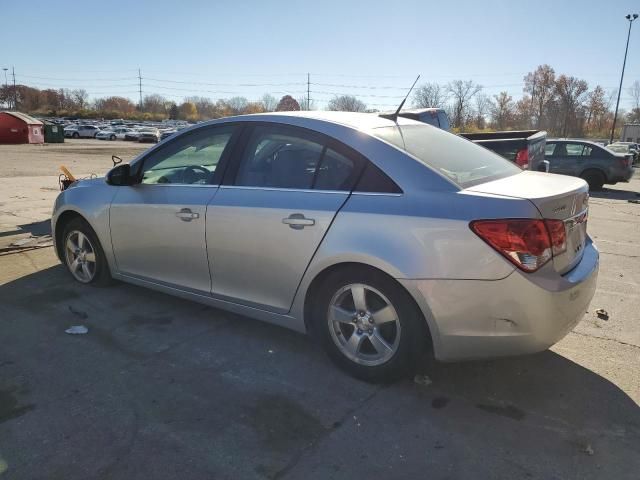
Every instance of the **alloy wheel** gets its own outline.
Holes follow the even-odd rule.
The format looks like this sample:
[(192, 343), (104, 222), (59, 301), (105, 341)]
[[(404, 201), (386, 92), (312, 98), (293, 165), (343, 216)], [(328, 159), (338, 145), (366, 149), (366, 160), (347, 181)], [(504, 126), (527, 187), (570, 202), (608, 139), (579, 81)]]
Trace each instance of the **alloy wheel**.
[(86, 234), (77, 230), (73, 230), (68, 234), (65, 244), (65, 257), (67, 266), (74, 277), (79, 281), (83, 283), (88, 283), (92, 281), (96, 273), (96, 254), (94, 248)]
[(401, 331), (401, 327), (397, 312), (388, 298), (375, 288), (361, 283), (347, 285), (338, 290), (332, 298), (330, 302), (327, 314), (327, 318), (332, 339), (343, 355), (356, 363), (368, 366), (376, 366), (387, 362), (398, 351)]

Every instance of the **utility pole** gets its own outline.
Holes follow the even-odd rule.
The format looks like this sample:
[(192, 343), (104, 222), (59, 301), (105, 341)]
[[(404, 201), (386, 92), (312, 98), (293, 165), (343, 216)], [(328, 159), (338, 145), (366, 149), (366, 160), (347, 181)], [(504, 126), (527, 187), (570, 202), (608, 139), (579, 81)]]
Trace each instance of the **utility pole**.
[(17, 112), (17, 93), (15, 77), (15, 70), (14, 66), (12, 66), (13, 86), (13, 94), (14, 98), (13, 103), (13, 110)]
[(139, 109), (141, 112), (143, 108), (142, 91), (142, 82), (141, 71), (139, 68), (139, 73), (138, 77), (139, 81)]
[(638, 14), (629, 14), (624, 17), (629, 21), (629, 27), (622, 70), (620, 82), (617, 99), (616, 107), (614, 115), (612, 128), (610, 138), (610, 143), (613, 143), (614, 132), (615, 130), (618, 111), (623, 81), (624, 73), (626, 62), (629, 43), (632, 22), (638, 18)]
[(7, 74), (8, 68), (4, 67), (3, 68), (5, 80), (5, 86), (6, 102), (9, 109), (9, 111), (11, 107), (9, 106), (11, 105), (9, 97), (8, 86)]
[(307, 110), (310, 110), (310, 73), (308, 73), (307, 76)]

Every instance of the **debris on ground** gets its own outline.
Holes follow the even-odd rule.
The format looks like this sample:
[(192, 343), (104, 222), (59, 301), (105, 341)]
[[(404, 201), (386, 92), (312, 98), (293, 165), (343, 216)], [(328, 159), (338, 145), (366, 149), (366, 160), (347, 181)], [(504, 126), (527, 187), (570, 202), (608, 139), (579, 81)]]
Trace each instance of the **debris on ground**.
[(595, 312), (598, 318), (603, 320), (607, 320), (609, 319), (609, 315), (607, 311), (601, 308), (599, 310), (598, 308)]
[(426, 386), (427, 386), (433, 383), (432, 381), (427, 375), (423, 374), (416, 374), (414, 378), (414, 383), (419, 385)]
[(88, 333), (88, 329), (86, 326), (82, 325), (77, 325), (69, 328), (65, 330), (65, 333), (78, 335), (79, 334), (84, 334)]
[(585, 453), (590, 456), (594, 455), (594, 451), (591, 445), (587, 443), (588, 444), (585, 444), (582, 450)]

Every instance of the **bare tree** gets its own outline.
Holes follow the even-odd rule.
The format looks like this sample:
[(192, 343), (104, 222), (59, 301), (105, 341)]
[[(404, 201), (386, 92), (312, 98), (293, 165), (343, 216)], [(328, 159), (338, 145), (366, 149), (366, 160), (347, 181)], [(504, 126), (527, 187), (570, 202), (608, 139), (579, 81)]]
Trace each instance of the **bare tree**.
[(490, 114), (491, 106), (491, 101), (487, 95), (483, 93), (479, 93), (475, 98), (475, 121), (476, 127), (480, 129), (484, 129), (486, 124), (486, 117), (489, 112)]
[(276, 108), (278, 103), (278, 100), (273, 96), (270, 94), (266, 93), (262, 96), (261, 101), (262, 105), (265, 112), (270, 112), (275, 111)]
[(453, 100), (453, 116), (452, 121), (455, 127), (463, 128), (466, 122), (470, 104), (472, 98), (482, 90), (482, 86), (471, 81), (454, 80), (447, 85), (447, 91), (451, 96)]
[(632, 85), (632, 86), (628, 88), (628, 92), (632, 99), (632, 108), (635, 109), (640, 109), (640, 81), (636, 80)]
[(76, 89), (71, 92), (72, 93), (72, 97), (74, 101), (77, 105), (79, 109), (86, 109), (89, 95), (85, 89)]
[(315, 101), (312, 99), (308, 99), (306, 95), (298, 98), (297, 100), (302, 110), (306, 110), (308, 111), (317, 109), (316, 106)]
[(542, 128), (544, 121), (544, 116), (545, 110), (556, 94), (555, 71), (547, 64), (538, 66), (536, 70), (527, 74), (524, 78), (525, 85), (524, 92), (529, 94), (531, 98), (531, 103), (533, 110), (531, 113), (537, 128)]
[(581, 119), (584, 113), (583, 104), (588, 87), (587, 82), (572, 76), (561, 75), (556, 82), (556, 93), (558, 97), (558, 103), (561, 122), (560, 135), (566, 137), (570, 133), (576, 135), (580, 135), (582, 130)]
[(142, 111), (145, 112), (155, 114), (165, 114), (167, 102), (166, 98), (160, 95), (156, 94), (152, 94), (144, 97), (142, 104)]
[(244, 113), (245, 109), (246, 109), (249, 102), (245, 97), (237, 96), (229, 99), (226, 102), (233, 114), (240, 114)]
[(350, 95), (344, 95), (340, 96), (336, 96), (330, 100), (327, 106), (327, 110), (338, 111), (363, 112), (366, 111), (366, 104), (358, 99), (354, 96)]
[(447, 92), (443, 87), (435, 83), (426, 83), (426, 84), (419, 86), (416, 90), (413, 96), (413, 105), (418, 108), (426, 108), (430, 107), (441, 108), (445, 105), (447, 98)]
[(515, 112), (513, 99), (506, 91), (502, 91), (498, 95), (494, 95), (494, 99), (491, 110), (494, 126), (499, 130), (504, 130), (512, 122)]

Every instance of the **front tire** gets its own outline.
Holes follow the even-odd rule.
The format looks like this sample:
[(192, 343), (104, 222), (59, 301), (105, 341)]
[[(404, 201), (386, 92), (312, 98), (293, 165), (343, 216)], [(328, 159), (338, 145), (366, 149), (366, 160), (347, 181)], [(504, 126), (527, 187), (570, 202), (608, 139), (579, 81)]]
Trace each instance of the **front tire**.
[(78, 282), (98, 286), (103, 286), (111, 283), (111, 277), (107, 261), (97, 236), (89, 224), (81, 218), (77, 218), (70, 221), (64, 228), (62, 238), (63, 259), (69, 272)]
[(72, 135), (73, 138), (78, 139), (80, 136), (78, 132), (74, 132)]
[(411, 297), (397, 282), (379, 271), (365, 267), (345, 268), (328, 274), (319, 287), (310, 314), (312, 331), (318, 338), (331, 359), (341, 368), (356, 378), (372, 382), (386, 382), (405, 377), (411, 373), (422, 352), (427, 337), (424, 317)]
[(116, 136), (115, 135), (111, 135), (110, 138), (111, 141), (115, 141), (116, 140)]

